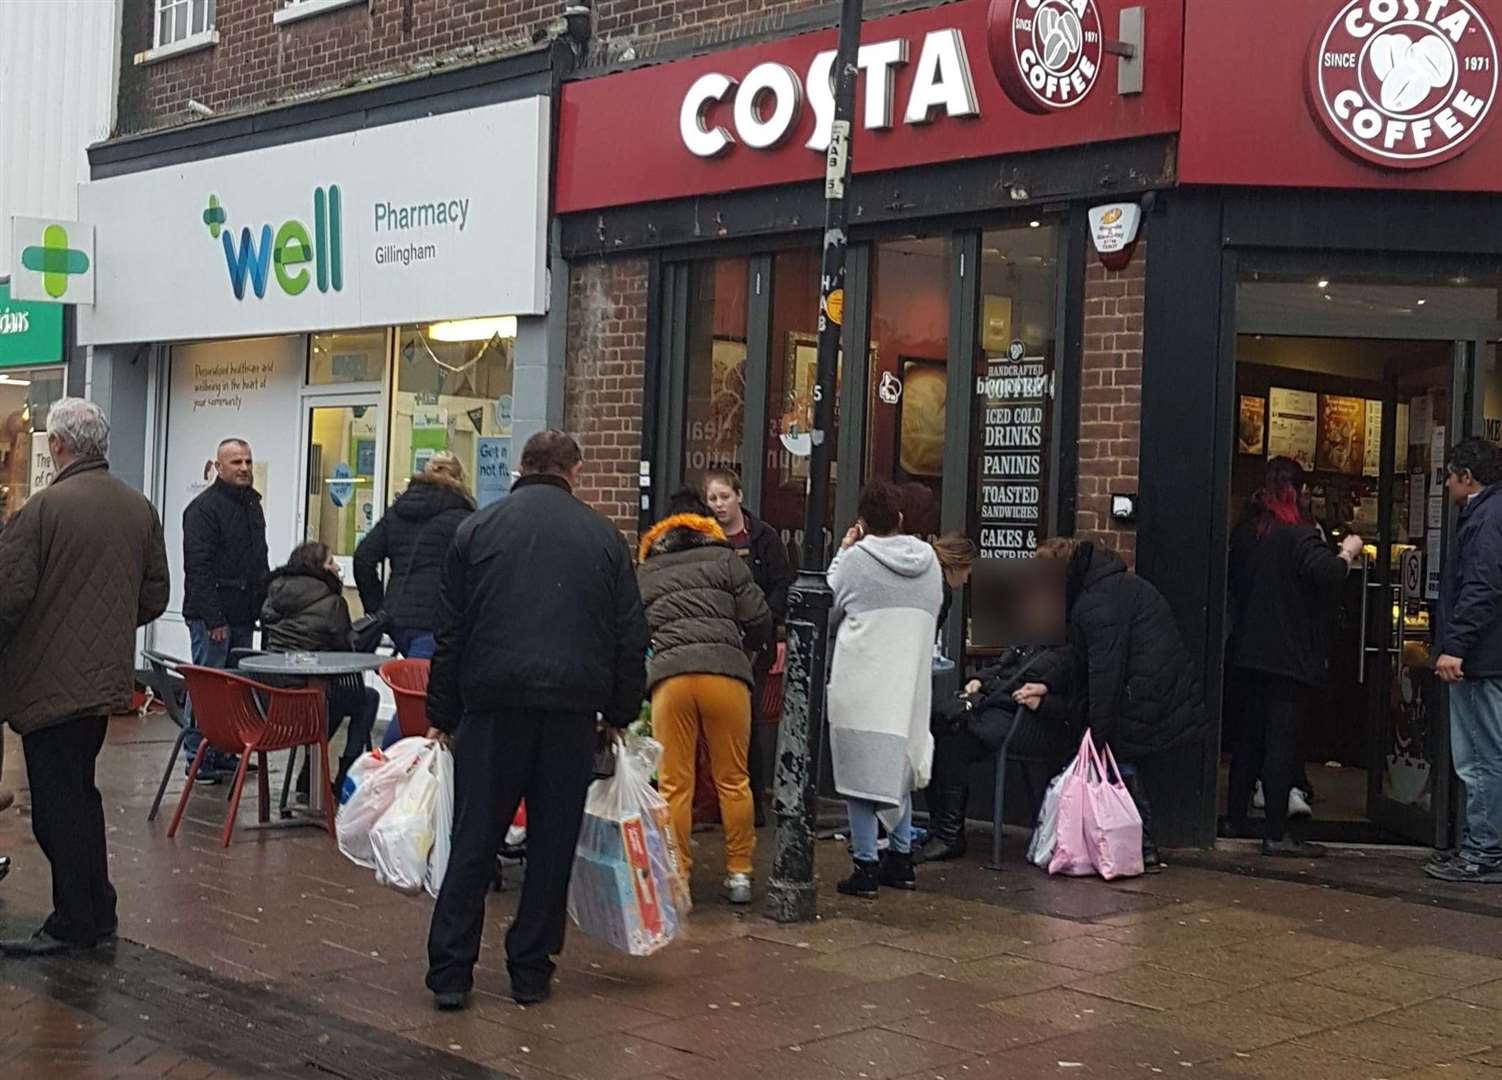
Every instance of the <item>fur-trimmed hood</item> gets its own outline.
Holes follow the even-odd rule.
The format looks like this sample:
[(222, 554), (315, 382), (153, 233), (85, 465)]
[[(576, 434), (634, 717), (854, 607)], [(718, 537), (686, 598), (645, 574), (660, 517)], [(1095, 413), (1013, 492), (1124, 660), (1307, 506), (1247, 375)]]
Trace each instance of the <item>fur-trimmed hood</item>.
[(651, 556), (710, 546), (729, 546), (722, 528), (714, 518), (691, 514), (677, 514), (664, 519), (652, 527), (641, 537), (638, 554), (639, 561), (644, 562)]

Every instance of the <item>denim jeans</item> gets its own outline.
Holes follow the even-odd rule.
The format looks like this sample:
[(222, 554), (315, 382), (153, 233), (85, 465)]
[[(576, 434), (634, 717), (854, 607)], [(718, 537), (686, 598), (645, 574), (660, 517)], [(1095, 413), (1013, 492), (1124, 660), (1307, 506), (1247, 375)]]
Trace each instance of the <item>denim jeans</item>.
[[(875, 861), (878, 857), (877, 838), (878, 812), (886, 808), (882, 805), (866, 799), (848, 798), (847, 803), (853, 853), (855, 859), (862, 861)], [(911, 852), (912, 828), (912, 803), (909, 795), (904, 797), (900, 810), (900, 816), (894, 827), (889, 830), (889, 839), (892, 850), (901, 853)]]
[[(431, 659), (434, 654), (436, 646), (435, 638), (432, 631), (395, 628), (389, 632), (397, 650), (405, 659)], [(386, 728), (380, 748), (388, 749), (401, 737), (399, 724), (394, 715)]]
[(1490, 868), (1502, 868), (1502, 678), (1467, 678), (1450, 687), (1450, 726), (1454, 770), (1465, 785), (1466, 807), (1464, 835), (1459, 846), (1459, 855), (1469, 861)]
[[(211, 629), (204, 620), (187, 620), (190, 635), (192, 663), (196, 666), (223, 669), (227, 668), (231, 651), (235, 649), (249, 649), (253, 647), (254, 624), (230, 624), (225, 641), (214, 641), (210, 636)], [(201, 737), (196, 730), (190, 730), (185, 738), (183, 747), (187, 764), (191, 764), (201, 742)], [(192, 703), (190, 698), (185, 708), (185, 718), (191, 721), (192, 713)]]

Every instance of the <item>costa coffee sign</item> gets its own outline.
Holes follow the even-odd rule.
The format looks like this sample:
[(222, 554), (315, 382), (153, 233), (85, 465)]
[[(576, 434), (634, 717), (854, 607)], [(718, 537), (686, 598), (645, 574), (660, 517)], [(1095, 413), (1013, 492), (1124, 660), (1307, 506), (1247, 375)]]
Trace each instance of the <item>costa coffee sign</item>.
[(1036, 113), (1073, 107), (1084, 101), (1094, 87), (1102, 65), (1104, 44), (1100, 15), (1093, 0), (992, 0), (989, 10), (988, 44), (993, 71), (1009, 97), (1020, 107)]
[[(1124, 9), (1141, 7), (1141, 0), (955, 0), (864, 22), (859, 49), (851, 167), (859, 174), (1166, 134), (1178, 130), (1183, 29), (1178, 0), (1171, 0), (1146, 21), (1136, 57), (1146, 57), (1142, 93), (1118, 93), (1106, 28), (1114, 34)], [(823, 30), (604, 76), (568, 81), (563, 85), (554, 208), (562, 213), (816, 180), (822, 176), (834, 109), (835, 31)], [(1095, 190), (1094, 181), (1081, 175), (1082, 189)]]
[(1361, 160), (1389, 168), (1420, 169), (1453, 159), (1475, 144), (1490, 119), (1497, 94), (1499, 59), (1496, 36), (1484, 13), (1470, 0), (1349, 0), (1316, 38), (1309, 69), (1309, 98), (1315, 117), (1338, 145)]
[[(715, 71), (701, 76), (690, 85), (680, 108), (679, 129), (683, 145), (697, 157), (719, 157), (738, 141), (755, 150), (770, 150), (787, 140), (801, 116), (805, 85), (793, 69), (779, 62), (759, 63), (740, 81)], [(901, 112), (903, 124), (925, 125), (941, 114), (952, 118), (977, 116), (979, 110), (973, 77), (960, 31), (944, 28), (924, 35), (914, 75)], [(870, 131), (893, 127), (896, 70), (909, 62), (909, 42), (901, 38), (859, 46), (858, 67), (864, 82), (863, 126)], [(814, 129), (804, 145), (822, 154), (828, 148), (835, 104), (832, 84), (834, 50), (818, 52), (809, 66), (806, 82), (808, 100), (815, 117)], [(733, 128), (707, 118), (712, 106), (732, 99)]]

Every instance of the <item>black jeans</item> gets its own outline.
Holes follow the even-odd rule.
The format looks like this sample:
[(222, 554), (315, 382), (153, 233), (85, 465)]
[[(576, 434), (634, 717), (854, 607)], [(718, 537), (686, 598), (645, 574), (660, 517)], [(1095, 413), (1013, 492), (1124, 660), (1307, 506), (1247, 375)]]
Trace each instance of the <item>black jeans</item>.
[(36, 838), (52, 869), (53, 911), (42, 928), (54, 938), (89, 948), (117, 927), (117, 895), (108, 878), (105, 821), (101, 796), (95, 784), (95, 764), (105, 739), (107, 720), (103, 716), (74, 719), (26, 735), (22, 738), (32, 802), (32, 827)]
[(1238, 673), (1238, 684), (1243, 687), (1246, 695), (1239, 736), (1232, 758), (1228, 794), (1228, 817), (1239, 832), (1246, 828), (1249, 803), (1257, 779), (1263, 780), (1266, 821), (1265, 838), (1270, 841), (1281, 840), (1285, 835), (1289, 791), (1299, 775), (1299, 726), (1311, 692), (1309, 687), (1288, 678), (1243, 670)]
[(495, 857), (520, 801), (525, 798), (528, 812), (527, 865), (519, 905), (506, 944), (511, 978), (530, 987), (549, 979), (554, 968), (550, 958), (563, 951), (567, 893), (587, 793), (592, 777), (596, 735), (593, 715), (526, 712), (465, 717), (452, 742), (455, 766), (455, 809), (450, 860), (432, 919), (428, 944), (429, 964), (426, 985), (435, 993), (469, 991), (480, 950), (486, 897), (495, 876)]
[[(969, 795), (969, 776), (971, 765), (994, 757), (1000, 746), (977, 736), (968, 724), (955, 732), (936, 737), (931, 782), (926, 794), (930, 813), (930, 832), (946, 843), (952, 845), (963, 842), (964, 815)], [(1012, 729), (1008, 750), (1009, 758), (1017, 757), (1057, 759), (1061, 763), (1069, 759), (1077, 741), (1067, 728), (1042, 720), (1033, 712), (1021, 708), (1014, 710), (987, 710), (977, 717), (975, 726), (1003, 737)]]

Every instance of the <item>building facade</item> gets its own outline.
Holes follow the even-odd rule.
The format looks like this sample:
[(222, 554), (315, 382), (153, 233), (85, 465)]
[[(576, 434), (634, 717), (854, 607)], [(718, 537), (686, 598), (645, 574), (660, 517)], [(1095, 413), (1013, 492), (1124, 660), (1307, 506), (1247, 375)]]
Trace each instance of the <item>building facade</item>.
[[(1500, 0), (1273, 0), (1253, 7), (1206, 0), (954, 0), (866, 4), (854, 140), (849, 278), (837, 313), (843, 340), (829, 537), (851, 520), (860, 484), (877, 475), (905, 484), (931, 531), (967, 531), (993, 559), (1024, 557), (1048, 534), (1084, 535), (1117, 549), (1168, 596), (1206, 690), (1210, 737), (1149, 773), (1165, 841), (1204, 844), (1213, 839), (1238, 692), (1226, 679), (1228, 532), (1270, 455), (1296, 456), (1314, 473), (1314, 512), (1330, 534), (1356, 531), (1369, 541), (1363, 567), (1331, 607), (1335, 643), (1320, 727), (1306, 748), (1319, 836), (1446, 843), (1458, 798), (1450, 768), (1444, 695), (1426, 671), (1430, 609), (1453, 527), (1437, 488), (1445, 445), (1470, 431), (1502, 436), (1502, 389), (1494, 388), (1502, 279), (1502, 130), (1494, 126)], [(153, 332), (114, 330), (95, 352), (169, 433), (145, 440), (159, 494), (175, 489), (171, 396), (200, 362), (216, 367), (226, 339), (281, 340), (298, 384), (281, 405), (299, 424), (288, 458), (295, 491), (312, 459), (315, 403), (377, 410), (377, 470), (365, 505), (378, 514), (415, 456), (399, 408), (405, 342), (444, 319), (517, 316), (512, 394), (515, 423), (563, 423), (586, 448), (585, 498), (634, 533), (673, 488), (719, 466), (741, 473), (749, 505), (796, 547), (803, 525), (835, 4), (450, 2), (431, 0), (136, 0), (125, 5), (117, 137), (93, 151), (93, 180), (103, 186), (219, 161), (230, 174), (278, 175), (285, 147), (493, 104), (520, 78), (549, 103), (544, 195), (546, 286), (540, 311), (373, 303), (356, 316), (185, 326), (164, 316)], [(361, 405), (320, 384), (320, 347), (350, 364), (352, 334), (372, 353)], [(998, 645), (975, 594), (948, 629), (950, 650), (976, 664)], [(314, 514), (299, 494), (285, 512), (287, 541), (307, 535)], [(453, 405), (433, 423), (456, 442), (470, 413)], [(490, 170), (497, 191), (516, 173), (509, 161)], [(310, 192), (332, 179), (293, 170)]]

